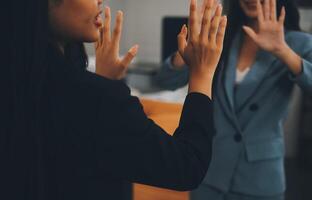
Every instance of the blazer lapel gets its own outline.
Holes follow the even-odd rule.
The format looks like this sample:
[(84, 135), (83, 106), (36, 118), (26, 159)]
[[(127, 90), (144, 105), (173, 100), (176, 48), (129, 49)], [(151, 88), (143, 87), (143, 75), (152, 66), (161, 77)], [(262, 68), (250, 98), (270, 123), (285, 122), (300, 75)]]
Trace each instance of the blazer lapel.
[(257, 91), (257, 90), (265, 80), (265, 78), (269, 70), (274, 63), (277, 59), (276, 57), (275, 57), (270, 53), (263, 50), (259, 50), (257, 53), (255, 61), (250, 70), (243, 81), (238, 85), (235, 96), (236, 108), (237, 111), (241, 110), (242, 107), (248, 103)]
[(240, 48), (241, 38), (241, 34), (239, 31), (235, 37), (231, 46), (231, 48), (229, 52), (229, 56), (226, 68), (225, 67), (225, 72), (224, 87), (227, 100), (231, 110), (234, 112), (234, 88), (236, 73), (236, 67), (237, 65)]
[(226, 95), (224, 80), (222, 79), (222, 75), (218, 77), (216, 95), (217, 101), (215, 101), (215, 109), (222, 109), (224, 114), (225, 118), (227, 118), (230, 123), (238, 130), (240, 130), (240, 127), (237, 118), (230, 105), (227, 99)]
[(238, 131), (240, 128), (236, 115), (234, 111), (234, 84), (236, 73), (236, 66), (240, 43), (241, 35), (242, 34), (238, 33), (233, 41), (233, 44), (231, 45), (231, 49), (229, 53), (229, 59), (227, 63), (227, 66), (223, 67), (224, 71), (223, 70), (224, 75), (221, 74), (218, 79), (218, 85), (220, 89), (220, 90), (217, 91), (219, 103), (225, 114), (234, 127), (236, 127)]

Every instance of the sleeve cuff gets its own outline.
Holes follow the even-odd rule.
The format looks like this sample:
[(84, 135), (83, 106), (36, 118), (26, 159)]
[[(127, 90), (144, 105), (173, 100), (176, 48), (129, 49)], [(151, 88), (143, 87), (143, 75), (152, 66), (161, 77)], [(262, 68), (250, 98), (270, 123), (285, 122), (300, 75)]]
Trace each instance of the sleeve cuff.
[(311, 82), (312, 78), (312, 64), (306, 60), (304, 59), (302, 59), (303, 63), (302, 61), (302, 70), (300, 74), (298, 75), (294, 75), (294, 74), (290, 72), (289, 75), (290, 79), (294, 81), (299, 83), (301, 82), (305, 83), (303, 82)]
[(290, 72), (289, 75), (290, 79), (295, 82), (299, 84), (299, 86), (300, 86), (307, 90), (312, 91), (312, 63), (304, 59), (302, 59), (302, 72), (298, 75), (294, 75), (294, 74)]

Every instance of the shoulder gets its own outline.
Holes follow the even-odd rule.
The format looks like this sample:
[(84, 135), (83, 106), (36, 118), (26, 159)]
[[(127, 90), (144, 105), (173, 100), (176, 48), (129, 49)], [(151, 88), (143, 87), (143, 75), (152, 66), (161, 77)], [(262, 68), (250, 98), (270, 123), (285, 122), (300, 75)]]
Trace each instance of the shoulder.
[(285, 36), (286, 34), (286, 39), (291, 40), (299, 40), (306, 39), (310, 40), (312, 39), (312, 35), (308, 33), (299, 31), (286, 31)]
[(285, 35), (285, 39), (289, 46), (295, 50), (299, 52), (302, 52), (308, 50), (312, 50), (312, 36), (311, 34), (298, 31), (286, 31)]
[(121, 81), (113, 80), (103, 77), (89, 71), (70, 62), (65, 59), (60, 55), (52, 51), (48, 57), (48, 83), (50, 88), (57, 92), (57, 94), (61, 94), (65, 97), (72, 98), (76, 98), (83, 99), (89, 101), (105, 98), (108, 102), (111, 99), (116, 100), (129, 97), (130, 95), (130, 90), (125, 83)]

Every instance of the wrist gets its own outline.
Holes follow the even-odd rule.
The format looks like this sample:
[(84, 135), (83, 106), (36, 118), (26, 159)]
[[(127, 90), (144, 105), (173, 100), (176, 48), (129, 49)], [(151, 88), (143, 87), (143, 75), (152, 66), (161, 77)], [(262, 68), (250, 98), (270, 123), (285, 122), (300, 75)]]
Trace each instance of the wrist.
[(198, 74), (192, 73), (190, 74), (189, 83), (189, 93), (192, 92), (196, 92), (201, 93), (206, 95), (212, 99), (212, 92), (213, 78), (213, 74), (202, 74), (204, 73)]
[(287, 45), (276, 53), (275, 56), (281, 60), (282, 62), (286, 64), (289, 69), (293, 74), (298, 75), (302, 72), (302, 60), (300, 56)]
[(197, 93), (201, 93), (207, 96), (211, 99), (212, 99), (212, 81), (203, 81), (194, 79), (189, 81), (189, 93), (195, 92)]
[(216, 68), (216, 66), (206, 65), (204, 66), (197, 66), (197, 67), (190, 65), (190, 79), (195, 78), (193, 79), (200, 80), (212, 80), (214, 76)]
[(286, 58), (291, 54), (292, 50), (290, 48), (287, 44), (288, 43), (283, 43), (285, 44), (280, 45), (280, 47), (278, 47), (275, 51), (271, 52), (277, 57), (282, 60), (285, 58)]

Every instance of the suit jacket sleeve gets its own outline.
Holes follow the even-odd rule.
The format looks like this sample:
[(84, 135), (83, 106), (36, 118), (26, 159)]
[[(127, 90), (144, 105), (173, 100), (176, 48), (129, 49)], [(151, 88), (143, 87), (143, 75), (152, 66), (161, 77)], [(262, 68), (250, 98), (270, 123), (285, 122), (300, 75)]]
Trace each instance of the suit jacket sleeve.
[(312, 37), (310, 34), (304, 33), (299, 33), (295, 32), (291, 34), (291, 35), (293, 39), (290, 43), (291, 47), (301, 56), (302, 60), (302, 72), (298, 76), (290, 75), (291, 79), (292, 80), (296, 82), (304, 91), (310, 93), (308, 94), (312, 94)]

